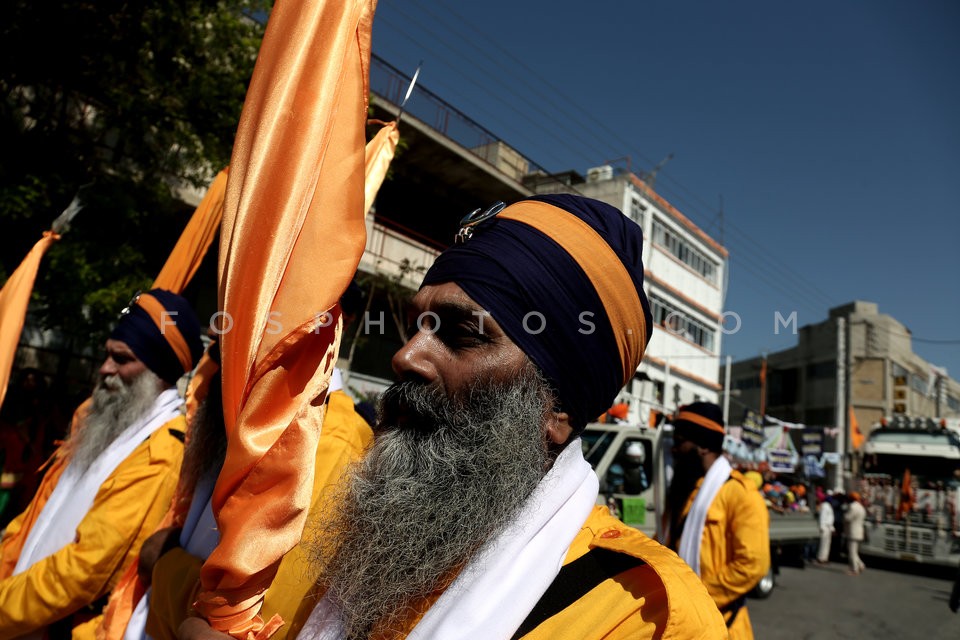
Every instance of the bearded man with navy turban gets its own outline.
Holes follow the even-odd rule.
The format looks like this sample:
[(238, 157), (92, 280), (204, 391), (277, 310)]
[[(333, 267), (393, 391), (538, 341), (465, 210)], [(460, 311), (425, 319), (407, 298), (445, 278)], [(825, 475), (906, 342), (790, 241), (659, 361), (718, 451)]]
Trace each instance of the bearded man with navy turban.
[(157, 289), (138, 295), (123, 312), (105, 347), (106, 353), (91, 399), (77, 410), (68, 440), (56, 453), (30, 506), (6, 528), (0, 549), (0, 639), (23, 637), (69, 637), (72, 629), (100, 611), (112, 586), (137, 556), (143, 540), (151, 534), (167, 510), (177, 481), (182, 457), (185, 423), (182, 413), (182, 401), (175, 386), (179, 378), (193, 369), (202, 351), (200, 325), (188, 303), (179, 295)]
[(598, 480), (582, 453), (579, 435), (585, 425), (605, 411), (639, 365), (653, 326), (643, 285), (642, 230), (615, 208), (597, 201), (568, 195), (539, 196), (492, 210), (462, 230), (457, 243), (439, 256), (413, 300), (415, 334), (392, 358), (399, 381), (381, 397), (374, 446), (343, 482), (336, 516), (304, 534), (313, 536), (321, 577), (315, 605), (306, 606), (298, 638), (474, 638), (488, 640), (575, 638), (726, 638), (722, 618), (695, 574), (672, 552), (611, 516), (605, 507), (597, 506)]

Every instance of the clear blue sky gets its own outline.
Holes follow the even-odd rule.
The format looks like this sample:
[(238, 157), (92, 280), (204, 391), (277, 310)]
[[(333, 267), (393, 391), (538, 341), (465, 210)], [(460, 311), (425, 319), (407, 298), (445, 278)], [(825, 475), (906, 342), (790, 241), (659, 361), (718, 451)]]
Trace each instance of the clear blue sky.
[[(724, 338), (724, 353), (742, 359), (795, 345), (796, 336), (774, 333), (774, 312), (787, 316), (796, 310), (799, 326), (825, 320), (829, 308), (857, 299), (873, 301), (913, 331), (915, 352), (960, 379), (960, 5), (953, 1), (812, 0), (804, 3), (763, 0), (728, 2), (483, 0), (380, 0), (374, 25), (373, 51), (409, 74), (423, 60), (420, 82), (549, 171), (579, 170), (629, 155), (633, 170), (647, 170), (674, 153), (657, 175), (657, 191), (731, 251), (730, 287), (725, 307), (742, 317), (742, 331)], [(718, 214), (723, 199), (723, 230)]]

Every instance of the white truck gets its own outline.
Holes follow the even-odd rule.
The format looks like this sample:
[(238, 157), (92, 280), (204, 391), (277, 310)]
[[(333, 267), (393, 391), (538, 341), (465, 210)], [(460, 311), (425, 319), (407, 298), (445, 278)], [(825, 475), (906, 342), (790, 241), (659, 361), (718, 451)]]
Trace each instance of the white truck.
[[(600, 485), (598, 504), (606, 504), (616, 510), (624, 522), (639, 529), (653, 538), (659, 538), (658, 524), (661, 520), (668, 475), (671, 464), (672, 429), (668, 425), (655, 429), (631, 424), (593, 423), (586, 427), (581, 437), (584, 456), (597, 473)], [(769, 596), (775, 586), (774, 575), (778, 570), (780, 558), (787, 554), (800, 554), (804, 544), (818, 540), (819, 534), (817, 523), (812, 514), (782, 514), (770, 511), (771, 567), (767, 575), (757, 586), (753, 595), (761, 598)]]
[(866, 440), (857, 486), (867, 505), (868, 515), (866, 530), (868, 537), (860, 546), (861, 554), (890, 558), (904, 561), (957, 567), (960, 559), (960, 434), (945, 422), (933, 419), (893, 419), (889, 425), (874, 429)]

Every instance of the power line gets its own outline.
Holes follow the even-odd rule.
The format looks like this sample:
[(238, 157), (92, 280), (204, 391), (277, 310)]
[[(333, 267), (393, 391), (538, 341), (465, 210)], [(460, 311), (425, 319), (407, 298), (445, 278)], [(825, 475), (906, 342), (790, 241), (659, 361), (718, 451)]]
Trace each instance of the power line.
[[(571, 102), (564, 93), (495, 41), (485, 40), (482, 46), (477, 46), (471, 32), (465, 35), (460, 30), (452, 28), (461, 40), (481, 55), (467, 57), (460, 48), (453, 45), (426, 26), (419, 15), (415, 20), (398, 8), (401, 14), (408, 17), (418, 29), (453, 53), (465, 59), (467, 63), (498, 82), (502, 91), (490, 93), (488, 87), (473, 80), (472, 74), (465, 74), (445, 56), (431, 49), (441, 62), (496, 101), (505, 105), (526, 121), (544, 130), (566, 150), (582, 153), (570, 144), (576, 142), (609, 157), (595, 143), (601, 139), (583, 123), (584, 118), (576, 118), (562, 107), (569, 105), (583, 113), (588, 120), (622, 143), (622, 137), (586, 110)], [(802, 296), (808, 305), (834, 304), (831, 298), (794, 271), (774, 258), (764, 261), (757, 256), (758, 250), (731, 253), (733, 262), (741, 263), (747, 272), (765, 283), (769, 288), (795, 297)], [(551, 112), (546, 112), (528, 99), (529, 92), (520, 95), (507, 84), (502, 83), (503, 77), (516, 68), (530, 72), (521, 79), (526, 83), (535, 80), (559, 95), (562, 99), (550, 102)], [(557, 137), (555, 128), (544, 127), (543, 122), (555, 118), (558, 112), (577, 124), (575, 136)], [(696, 212), (702, 215), (701, 207), (675, 192), (674, 188), (661, 184), (661, 192), (669, 195), (670, 199), (683, 203), (689, 213)], [(519, 111), (514, 103), (504, 100), (502, 93), (512, 94), (543, 118), (531, 118), (527, 112)], [(669, 175), (665, 175), (666, 180), (704, 205), (712, 214), (714, 209), (695, 193)], [(764, 252), (770, 251), (726, 219), (726, 227), (736, 232), (744, 241)], [(401, 35), (423, 48), (423, 40), (417, 40), (400, 26), (386, 19)], [(450, 23), (414, 0), (415, 4), (443, 25), (450, 27)], [(500, 73), (495, 75), (478, 64), (477, 58), (489, 60)], [(495, 49), (513, 62), (513, 67), (501, 63), (489, 53)], [(464, 17), (448, 7), (443, 7), (462, 23), (469, 23)], [(772, 271), (778, 272), (785, 282), (772, 281), (768, 274)], [(592, 141), (586, 141), (579, 135), (580, 131), (589, 132)], [(521, 138), (531, 141), (525, 134), (518, 134)], [(641, 154), (636, 154), (649, 162), (653, 162)]]

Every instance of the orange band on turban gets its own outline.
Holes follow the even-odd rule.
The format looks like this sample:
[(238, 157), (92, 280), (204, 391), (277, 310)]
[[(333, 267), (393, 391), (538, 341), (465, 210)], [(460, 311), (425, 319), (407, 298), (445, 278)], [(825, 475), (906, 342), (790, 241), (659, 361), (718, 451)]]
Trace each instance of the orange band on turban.
[(190, 349), (186, 341), (176, 325), (175, 318), (157, 299), (148, 293), (141, 293), (138, 298), (136, 304), (146, 311), (174, 352), (178, 360), (183, 367), (184, 373), (193, 370), (193, 361)]
[(708, 429), (723, 434), (725, 431), (722, 425), (696, 413), (688, 411), (680, 411), (675, 420), (683, 420), (691, 422)]
[(623, 369), (624, 384), (633, 376), (641, 360), (647, 341), (647, 330), (644, 313), (635, 285), (623, 263), (610, 246), (593, 228), (577, 217), (558, 207), (538, 201), (528, 200), (513, 204), (499, 214), (497, 218), (513, 220), (529, 225), (546, 235), (559, 245), (577, 262), (591, 282), (604, 307), (617, 343)]

